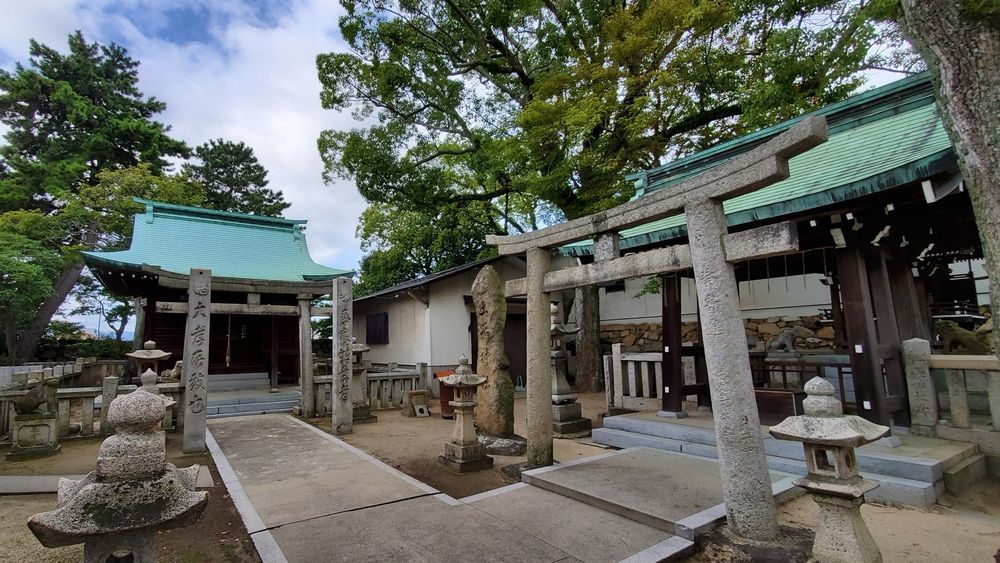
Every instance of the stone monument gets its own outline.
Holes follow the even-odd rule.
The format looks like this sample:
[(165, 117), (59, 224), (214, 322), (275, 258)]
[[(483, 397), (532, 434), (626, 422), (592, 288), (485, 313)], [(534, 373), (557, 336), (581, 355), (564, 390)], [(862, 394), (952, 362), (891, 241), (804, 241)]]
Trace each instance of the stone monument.
[[(353, 355), (352, 340), (353, 322), (352, 279), (344, 277), (334, 279), (332, 298), (332, 347), (333, 363), (331, 408), (332, 412), (331, 421), (334, 435), (350, 434), (353, 430), (353, 396), (352, 389), (353, 371), (352, 367)], [(304, 406), (306, 396), (303, 394)]]
[(476, 410), (476, 425), (480, 434), (479, 439), (486, 447), (489, 453), (504, 455), (524, 455), (528, 442), (522, 437), (514, 435), (514, 387), (508, 370), (509, 362), (504, 349), (504, 338), (507, 310), (507, 305), (500, 277), (492, 266), (486, 265), (478, 273), (472, 285), (472, 295), (476, 313), (478, 343), (477, 370), (487, 381), (476, 391), (480, 406)]
[(577, 400), (577, 395), (569, 384), (567, 377), (567, 354), (564, 343), (565, 336), (577, 333), (579, 328), (569, 328), (560, 323), (560, 313), (557, 305), (551, 303), (550, 308), (551, 328), (550, 332), (552, 351), (552, 427), (554, 436), (562, 438), (576, 438), (591, 435), (591, 420), (583, 417), (581, 404)]
[(29, 519), (28, 526), (42, 544), (51, 548), (84, 543), (84, 562), (89, 563), (105, 563), (111, 556), (124, 557), (130, 554), (135, 563), (153, 562), (153, 537), (157, 531), (190, 525), (200, 517), (208, 501), (208, 493), (195, 491), (199, 465), (179, 469), (166, 462), (165, 434), (156, 428), (163, 420), (165, 399), (140, 388), (132, 393), (115, 398), (108, 407), (107, 421), (115, 428), (116, 434), (105, 439), (99, 451), (96, 469), (79, 481), (60, 479), (58, 485), (57, 508), (53, 511), (36, 514)]
[(368, 388), (367, 367), (363, 359), (363, 354), (371, 349), (367, 345), (358, 343), (356, 338), (352, 337), (352, 352), (353, 356), (352, 371), (352, 389), (353, 423), (360, 424), (377, 422), (377, 416), (373, 415), (371, 411), (368, 394)]
[(61, 379), (52, 375), (52, 369), (41, 371), (41, 378), (23, 395), (14, 400), (15, 415), (12, 420), (11, 435), (11, 447), (6, 456), (6, 461), (15, 461), (45, 457), (57, 454), (62, 450), (58, 442), (57, 399), (57, 390)]
[(207, 451), (206, 438), (206, 416), (208, 400), (207, 381), (209, 356), (212, 271), (204, 269), (191, 269), (189, 276), (188, 303), (183, 354), (185, 393), (183, 441), (183, 453), (198, 453)]
[(454, 374), (439, 379), (440, 383), (454, 388), (454, 399), (450, 404), (454, 406), (455, 422), (451, 439), (445, 446), (445, 453), (439, 457), (439, 461), (452, 471), (458, 474), (491, 468), (495, 460), (486, 454), (485, 447), (479, 443), (474, 425), (475, 407), (477, 403), (474, 390), (487, 381), (485, 377), (472, 373), (468, 358), (462, 355), (459, 360), (459, 365)]
[(804, 415), (790, 417), (770, 429), (770, 434), (779, 439), (803, 442), (807, 472), (806, 477), (796, 480), (795, 484), (807, 490), (820, 507), (822, 522), (817, 528), (812, 552), (813, 560), (822, 563), (874, 563), (882, 561), (881, 554), (860, 513), (865, 493), (877, 487), (877, 483), (865, 480), (859, 476), (854, 449), (883, 437), (889, 432), (889, 428), (875, 424), (857, 416), (843, 414), (842, 404), (834, 396), (834, 387), (824, 379), (815, 377), (805, 385)]

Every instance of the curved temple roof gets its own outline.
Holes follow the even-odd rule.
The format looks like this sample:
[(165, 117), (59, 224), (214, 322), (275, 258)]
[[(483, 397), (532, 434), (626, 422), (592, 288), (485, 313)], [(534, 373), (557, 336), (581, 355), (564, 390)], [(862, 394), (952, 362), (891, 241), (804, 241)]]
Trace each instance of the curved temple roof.
[(136, 202), (145, 205), (145, 212), (136, 214), (130, 248), (126, 250), (99, 252), (83, 252), (87, 266), (115, 271), (158, 271), (187, 276), (192, 268), (211, 269), (213, 278), (298, 284), (321, 282), (343, 276), (354, 275), (352, 271), (333, 268), (316, 263), (310, 257), (303, 230), (306, 221), (224, 212), (158, 202), (135, 198)]

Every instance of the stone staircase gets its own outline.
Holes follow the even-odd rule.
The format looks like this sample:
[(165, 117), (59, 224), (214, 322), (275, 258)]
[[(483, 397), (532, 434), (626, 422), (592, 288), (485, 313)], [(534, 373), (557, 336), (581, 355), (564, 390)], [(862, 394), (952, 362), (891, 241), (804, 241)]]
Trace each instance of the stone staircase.
[(208, 392), (219, 391), (251, 390), (256, 389), (269, 391), (270, 387), (269, 377), (266, 372), (254, 372), (250, 373), (220, 374), (210, 374), (207, 379)]
[[(879, 487), (866, 496), (869, 500), (929, 508), (946, 492), (959, 493), (987, 474), (986, 459), (976, 444), (902, 435), (902, 445), (892, 448), (872, 444), (855, 450), (861, 476), (880, 483)], [(652, 413), (637, 413), (604, 418), (604, 427), (593, 430), (592, 439), (595, 443), (622, 448), (642, 446), (709, 458), (717, 458), (715, 432), (711, 426), (682, 421), (664, 422)], [(769, 469), (800, 475), (806, 474), (802, 444), (776, 439), (765, 434), (764, 445)]]
[(223, 397), (212, 400), (210, 392), (206, 414), (206, 418), (212, 419), (255, 414), (265, 414), (291, 412), (292, 408), (299, 405), (300, 393), (297, 391), (289, 393), (265, 393), (239, 397)]

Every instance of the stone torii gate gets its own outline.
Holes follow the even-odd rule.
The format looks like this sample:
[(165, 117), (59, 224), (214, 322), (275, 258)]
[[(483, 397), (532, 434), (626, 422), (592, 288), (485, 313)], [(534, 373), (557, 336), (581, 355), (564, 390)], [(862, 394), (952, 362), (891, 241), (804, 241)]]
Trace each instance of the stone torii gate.
[[(528, 464), (532, 467), (552, 465), (551, 376), (549, 369), (549, 293), (628, 278), (694, 269), (717, 438), (718, 454), (728, 521), (738, 535), (753, 540), (773, 540), (779, 535), (770, 480), (765, 458), (733, 263), (798, 251), (798, 232), (791, 221), (728, 234), (722, 201), (762, 188), (788, 177), (788, 159), (827, 140), (825, 118), (811, 116), (761, 146), (672, 187), (589, 216), (520, 235), (487, 237), (487, 243), (497, 245), (501, 255), (527, 254), (527, 277), (506, 282), (506, 296), (527, 295), (527, 352)], [(686, 214), (689, 243), (620, 256), (619, 231), (682, 213)], [(551, 249), (585, 239), (594, 239), (594, 263), (549, 272)]]

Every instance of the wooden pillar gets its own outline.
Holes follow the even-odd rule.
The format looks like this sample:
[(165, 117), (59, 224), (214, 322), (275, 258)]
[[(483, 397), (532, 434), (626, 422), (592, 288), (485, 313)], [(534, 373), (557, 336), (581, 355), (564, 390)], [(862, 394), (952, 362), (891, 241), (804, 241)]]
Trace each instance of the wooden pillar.
[(210, 322), (211, 294), (211, 271), (204, 269), (192, 269), (189, 274), (188, 307), (183, 354), (183, 371), (185, 382), (185, 424), (183, 434), (183, 453), (197, 453), (207, 451), (206, 440), (207, 374), (209, 363)]
[[(144, 300), (146, 301), (145, 310), (146, 314), (144, 319), (143, 336), (142, 341), (154, 340), (156, 317), (157, 319), (156, 306), (157, 301), (156, 297), (151, 295)], [(139, 347), (140, 349), (142, 344), (141, 342)]]
[(836, 250), (836, 257), (844, 317), (845, 335), (851, 359), (852, 373), (859, 415), (878, 424), (889, 424), (889, 415), (884, 410), (883, 400), (885, 393), (874, 320), (874, 314), (866, 262), (862, 250), (852, 245)]
[(551, 346), (550, 327), (550, 296), (544, 290), (544, 276), (548, 272), (550, 261), (550, 250), (542, 248), (533, 248), (527, 251), (527, 380), (527, 461), (529, 469), (552, 465), (553, 459)]
[(575, 296), (577, 316), (577, 324), (580, 328), (577, 340), (577, 371), (576, 382), (579, 392), (586, 392), (593, 391), (602, 380), (601, 372), (599, 294), (599, 290), (596, 285), (582, 286), (575, 289)]
[(895, 294), (890, 280), (889, 267), (884, 248), (874, 250), (870, 249), (867, 261), (869, 265), (869, 277), (876, 322), (878, 347), (877, 352), (882, 369), (885, 394), (882, 403), (882, 409), (893, 425), (909, 426), (910, 422), (904, 371), (902, 364), (901, 349), (902, 343), (897, 323), (897, 316), (904, 305), (901, 300), (905, 296)]
[(145, 331), (147, 313), (145, 306), (145, 298), (137, 297), (132, 299), (133, 307), (135, 311), (135, 329), (133, 333), (133, 338), (132, 351), (136, 351), (143, 348), (143, 339), (140, 337), (145, 335)]
[(271, 392), (278, 392), (278, 338), (276, 317), (272, 315), (270, 318), (270, 382)]
[(299, 347), (299, 380), (301, 395), (301, 406), (302, 416), (308, 418), (313, 417), (315, 413), (315, 391), (313, 377), (312, 329), (311, 322), (311, 298), (300, 298), (298, 302), (299, 306), (299, 331), (298, 335)]
[(662, 311), (661, 320), (662, 324), (663, 348), (663, 382), (664, 388), (660, 390), (662, 394), (662, 410), (664, 415), (683, 415), (683, 398), (684, 378), (681, 354), (681, 347), (682, 339), (680, 281), (680, 276), (676, 274), (669, 274), (660, 276)]
[(922, 313), (922, 304), (918, 293), (917, 286), (908, 261), (897, 259), (887, 259), (886, 263), (890, 288), (895, 305), (895, 315), (899, 338), (904, 341), (914, 338), (931, 339), (930, 328), (927, 324)]

